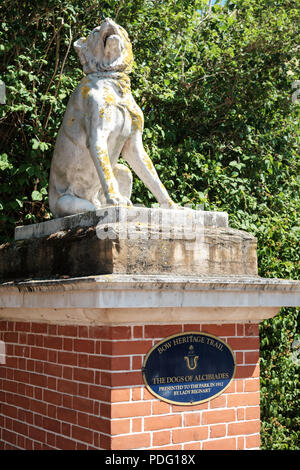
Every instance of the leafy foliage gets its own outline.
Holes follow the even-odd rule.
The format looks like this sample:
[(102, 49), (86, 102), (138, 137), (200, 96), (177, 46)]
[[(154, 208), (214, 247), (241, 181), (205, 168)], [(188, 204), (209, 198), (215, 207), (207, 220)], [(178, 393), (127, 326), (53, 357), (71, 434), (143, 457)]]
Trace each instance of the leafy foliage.
[[(191, 0), (64, 0), (32, 1), (11, 0), (9, 9), (1, 3), (0, 72), (7, 88), (7, 104), (0, 107), (0, 238), (2, 242), (12, 239), (15, 224), (39, 222), (51, 217), (47, 203), (47, 190), (50, 164), (56, 135), (70, 94), (83, 74), (72, 46), (74, 40), (86, 34), (109, 15), (126, 28), (133, 42), (135, 65), (132, 75), (132, 91), (145, 114), (144, 142), (163, 182), (175, 201), (182, 204), (201, 205), (206, 209), (227, 211), (230, 216), (230, 226), (250, 232), (257, 237), (260, 276), (299, 279), (299, 136), (299, 107), (291, 98), (299, 64), (299, 47), (297, 41), (299, 14), (297, 0), (227, 0), (225, 6), (218, 2)], [(291, 344), (299, 333), (297, 309), (283, 309), (279, 315), (261, 325), (261, 361), (263, 449), (299, 449), (299, 420), (296, 407), (299, 368), (292, 360)], [(134, 181), (133, 202), (149, 205), (156, 201), (137, 177)]]

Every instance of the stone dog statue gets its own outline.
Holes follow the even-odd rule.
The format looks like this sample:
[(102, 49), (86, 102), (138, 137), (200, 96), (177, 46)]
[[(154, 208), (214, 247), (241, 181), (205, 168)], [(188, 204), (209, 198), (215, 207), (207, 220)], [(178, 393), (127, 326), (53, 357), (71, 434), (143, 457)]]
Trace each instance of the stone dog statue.
[(70, 97), (62, 124), (58, 133), (50, 171), (49, 196), (50, 209), (55, 217), (61, 217), (87, 211), (92, 211), (104, 205), (131, 205), (132, 175), (127, 166), (117, 163), (120, 154), (153, 194), (163, 208), (177, 208), (160, 180), (152, 163), (144, 149), (142, 141), (143, 123), (143, 113), (136, 103), (131, 93), (129, 75), (133, 62), (132, 47), (126, 31), (110, 19), (105, 19), (102, 24), (94, 29), (87, 38), (79, 38), (74, 45), (86, 75)]

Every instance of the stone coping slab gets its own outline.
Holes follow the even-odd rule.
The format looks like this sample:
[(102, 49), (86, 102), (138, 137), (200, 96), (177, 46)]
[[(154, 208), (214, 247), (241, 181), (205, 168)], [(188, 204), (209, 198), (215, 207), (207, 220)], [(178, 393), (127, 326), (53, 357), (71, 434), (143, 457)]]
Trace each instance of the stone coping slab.
[(113, 275), (104, 275), (65, 279), (31, 280), (19, 282), (7, 282), (0, 285), (0, 320), (34, 321), (61, 324), (101, 324), (105, 325), (128, 324), (176, 323), (181, 322), (200, 323), (258, 322), (276, 315), (281, 307), (292, 307), (300, 305), (300, 282), (280, 279), (264, 279), (257, 276), (249, 277), (203, 278), (188, 276), (176, 278), (171, 276)]
[(101, 286), (101, 288), (124, 287), (136, 286), (138, 284), (148, 288), (155, 287), (159, 284), (160, 287), (179, 286), (187, 288), (191, 288), (203, 286), (214, 286), (249, 287), (264, 289), (295, 290), (300, 292), (300, 281), (291, 279), (271, 278), (265, 278), (258, 276), (224, 276), (204, 277), (191, 275), (187, 276), (160, 275), (118, 274), (108, 274), (104, 275), (82, 276), (75, 277), (63, 276), (53, 279), (30, 279), (18, 281), (14, 281), (0, 282), (0, 288), (16, 287), (20, 290), (25, 290), (32, 291), (36, 289), (41, 290), (52, 290), (56, 286), (60, 289), (66, 290), (73, 289), (75, 285), (88, 290), (92, 288), (97, 289)]
[[(170, 293), (181, 292), (188, 295), (198, 293), (198, 298), (194, 297), (193, 303), (201, 305), (212, 305), (207, 292), (216, 299), (219, 306), (243, 306), (249, 303), (253, 306), (261, 306), (265, 305), (263, 298), (268, 296), (268, 306), (300, 306), (300, 281), (280, 279), (270, 279), (257, 276), (241, 276), (205, 278), (189, 276), (176, 277), (171, 276), (119, 275), (112, 274), (110, 275), (90, 276), (74, 278), (31, 280), (5, 282), (0, 284), (0, 307), (4, 306), (2, 302), (4, 293), (19, 294), (34, 294), (53, 293), (55, 298), (56, 294), (68, 294), (76, 291), (87, 292), (112, 292), (133, 293), (133, 306), (141, 305), (137, 300), (139, 293), (143, 293), (144, 297), (142, 301), (143, 306), (147, 306), (151, 293), (158, 293), (161, 297)], [(111, 308), (113, 303), (122, 306), (124, 299), (113, 294), (113, 299), (109, 302)], [(175, 297), (169, 297), (169, 306), (178, 306)], [(233, 297), (235, 292), (240, 292), (245, 300), (241, 301), (241, 296)], [(227, 293), (232, 294), (232, 298), (228, 297)]]

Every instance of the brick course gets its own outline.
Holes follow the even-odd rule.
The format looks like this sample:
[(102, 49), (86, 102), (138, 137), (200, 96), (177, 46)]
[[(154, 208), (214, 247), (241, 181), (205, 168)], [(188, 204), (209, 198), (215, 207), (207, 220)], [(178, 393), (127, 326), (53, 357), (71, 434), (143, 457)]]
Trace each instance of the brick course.
[[(259, 448), (260, 439), (259, 378), (259, 333), (257, 324), (191, 325), (102, 326), (70, 325), (59, 325), (25, 322), (0, 321), (0, 340), (6, 343), (6, 362), (0, 365), (0, 449), (48, 449), (82, 450), (95, 449), (142, 449), (179, 450), (252, 449)], [(237, 359), (236, 377), (225, 392), (211, 401), (190, 407), (173, 405), (160, 401), (150, 394), (143, 384), (141, 366), (145, 355), (156, 342), (169, 335), (187, 331), (201, 331), (218, 336), (230, 345)]]

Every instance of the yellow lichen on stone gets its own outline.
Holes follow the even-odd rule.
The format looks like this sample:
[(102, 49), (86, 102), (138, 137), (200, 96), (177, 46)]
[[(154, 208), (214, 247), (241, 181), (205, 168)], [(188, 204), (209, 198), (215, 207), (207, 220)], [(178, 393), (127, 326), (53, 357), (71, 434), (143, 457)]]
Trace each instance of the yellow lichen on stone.
[(113, 176), (113, 174), (108, 153), (108, 152), (100, 147), (101, 146), (96, 146), (96, 147), (98, 151), (98, 158), (99, 162), (104, 174), (106, 181), (108, 185), (112, 180)]
[(103, 154), (103, 162), (106, 164), (104, 165), (110, 166), (110, 160), (107, 152)]
[(83, 84), (81, 88), (81, 93), (83, 98), (86, 98), (87, 97), (89, 93), (91, 88), (88, 85), (88, 83), (90, 83), (88, 79), (86, 77), (83, 82)]
[(137, 114), (132, 116), (132, 124), (135, 131), (138, 130), (142, 132), (143, 128), (143, 120), (139, 114)]
[(152, 174), (156, 176), (157, 174), (153, 164), (151, 160), (145, 151), (143, 155), (143, 160), (148, 169)]
[(138, 130), (142, 132), (144, 123), (143, 116), (142, 112), (141, 111), (136, 104), (132, 98), (129, 94), (128, 97), (127, 95), (122, 103), (128, 111), (129, 111), (132, 122), (133, 130), (136, 131)]
[(102, 167), (107, 183), (109, 183), (111, 179), (111, 171), (109, 167), (107, 165), (103, 164)]
[(121, 90), (122, 95), (126, 95), (130, 93), (131, 93), (131, 85), (130, 80), (127, 74), (125, 73), (121, 73), (120, 79), (118, 83)]
[(114, 187), (113, 182), (111, 182), (108, 188), (108, 190), (109, 194), (114, 196), (115, 194), (116, 196), (116, 191)]
[(108, 152), (100, 147), (100, 146), (95, 147), (97, 148), (100, 161), (102, 162), (100, 163), (110, 164), (110, 160), (108, 154)]
[(127, 74), (128, 73), (120, 72), (119, 77), (116, 83), (117, 83), (119, 90), (122, 96), (127, 96), (125, 95), (131, 94), (131, 85), (130, 80)]
[(111, 91), (106, 88), (104, 88), (104, 98), (105, 102), (109, 105), (114, 105), (116, 104), (116, 100), (115, 96)]
[(120, 28), (119, 31), (124, 43), (124, 48), (122, 53), (124, 58), (123, 61), (124, 66), (124, 70), (126, 73), (130, 73), (132, 67), (133, 61), (133, 57), (132, 46), (127, 33), (123, 28)]
[(111, 109), (107, 109), (105, 115), (107, 123), (108, 122), (110, 122), (111, 118), (111, 113), (112, 115)]

